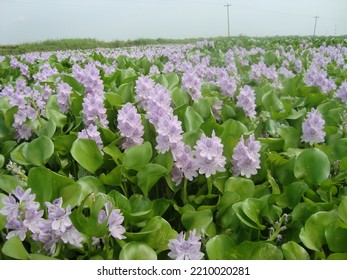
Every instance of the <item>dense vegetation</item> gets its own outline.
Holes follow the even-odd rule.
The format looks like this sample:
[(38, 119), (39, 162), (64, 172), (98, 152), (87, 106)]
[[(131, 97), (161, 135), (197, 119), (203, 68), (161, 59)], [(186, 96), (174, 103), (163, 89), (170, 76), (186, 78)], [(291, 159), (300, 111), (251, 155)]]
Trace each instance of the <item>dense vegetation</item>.
[[(68, 41), (54, 42), (49, 48), (60, 51), (40, 52), (40, 46), (31, 45), (14, 51), (36, 50), (25, 54), (0, 57), (0, 258), (29, 259), (55, 258), (64, 259), (347, 259), (347, 42), (345, 38), (231, 38), (180, 44), (153, 45), (114, 49), (112, 45), (101, 45), (97, 42), (71, 46)], [(105, 48), (93, 49), (93, 43)]]

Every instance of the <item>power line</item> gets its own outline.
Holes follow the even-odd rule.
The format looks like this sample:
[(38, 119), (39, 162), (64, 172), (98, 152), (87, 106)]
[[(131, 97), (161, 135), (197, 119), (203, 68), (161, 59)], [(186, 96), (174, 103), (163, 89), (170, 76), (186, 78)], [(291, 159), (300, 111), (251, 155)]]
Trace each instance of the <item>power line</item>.
[(228, 32), (228, 37), (230, 37), (230, 31), (229, 16), (229, 7), (232, 5), (229, 4), (225, 4), (227, 5), (223, 5), (227, 8), (227, 18)]

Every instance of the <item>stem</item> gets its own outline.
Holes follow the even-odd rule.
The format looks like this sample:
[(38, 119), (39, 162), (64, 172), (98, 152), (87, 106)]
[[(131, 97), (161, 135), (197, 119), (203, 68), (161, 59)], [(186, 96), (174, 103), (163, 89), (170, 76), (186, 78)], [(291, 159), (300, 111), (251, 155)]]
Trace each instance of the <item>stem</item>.
[(208, 194), (212, 194), (212, 187), (213, 189), (212, 180), (210, 176), (208, 179), (207, 177), (207, 184), (208, 190)]
[(277, 228), (275, 230), (273, 234), (269, 237), (267, 241), (274, 241), (277, 237), (280, 232), (281, 232), (282, 222), (281, 220), (280, 223), (279, 223)]
[(187, 180), (188, 179), (184, 178), (184, 182), (182, 192), (182, 200), (184, 205), (188, 204), (188, 200), (187, 189)]
[(92, 243), (92, 239), (90, 236), (88, 239), (88, 256), (90, 260), (92, 253), (92, 245), (93, 247)]

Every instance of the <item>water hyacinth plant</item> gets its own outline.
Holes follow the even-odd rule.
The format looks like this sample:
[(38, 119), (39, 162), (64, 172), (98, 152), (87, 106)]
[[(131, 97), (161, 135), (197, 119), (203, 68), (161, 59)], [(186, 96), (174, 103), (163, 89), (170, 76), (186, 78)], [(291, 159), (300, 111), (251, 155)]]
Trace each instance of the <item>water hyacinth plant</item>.
[(0, 259), (178, 259), (182, 260), (245, 259), (347, 259), (347, 105), (346, 101), (347, 69), (347, 41), (343, 38), (311, 38), (233, 39), (229, 38), (181, 45), (164, 45), (128, 48), (29, 53), (15, 56), (0, 56)]

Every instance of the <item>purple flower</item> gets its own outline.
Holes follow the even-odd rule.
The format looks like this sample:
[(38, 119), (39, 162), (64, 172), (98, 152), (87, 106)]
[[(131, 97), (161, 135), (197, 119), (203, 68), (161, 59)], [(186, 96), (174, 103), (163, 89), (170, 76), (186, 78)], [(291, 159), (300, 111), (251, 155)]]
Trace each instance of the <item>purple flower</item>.
[(115, 238), (121, 240), (127, 238), (123, 235), (126, 231), (125, 229), (121, 224), (123, 223), (124, 219), (123, 215), (119, 209), (112, 209), (112, 205), (110, 201), (105, 204), (105, 210), (101, 210), (98, 215), (98, 222), (101, 223), (105, 222), (107, 219), (107, 223), (110, 234)]
[(35, 202), (35, 195), (30, 193), (31, 189), (24, 190), (18, 185), (15, 190), (9, 196), (2, 199), (3, 206), (0, 210), (0, 214), (6, 216), (7, 222), (6, 227), (9, 231), (7, 238), (8, 239), (14, 236), (18, 236), (23, 241), (25, 238), (28, 230), (34, 233), (38, 231), (43, 215), (43, 211), (38, 211), (39, 203)]
[(148, 77), (142, 76), (138, 78), (136, 82), (135, 91), (136, 92), (135, 99), (136, 102), (139, 102), (139, 107), (146, 108), (147, 108), (147, 102), (151, 93), (155, 86), (155, 82), (150, 78)]
[(195, 101), (201, 98), (201, 89), (202, 81), (195, 71), (188, 71), (184, 73), (181, 80), (182, 80), (182, 88), (188, 92), (191, 96), (194, 101)]
[(308, 113), (307, 117), (303, 123), (302, 126), (303, 133), (301, 137), (301, 140), (308, 143), (312, 145), (314, 143), (321, 143), (325, 141), (324, 139), (326, 134), (323, 129), (324, 129), (325, 122), (320, 112), (319, 112), (313, 108), (312, 108), (310, 112)]
[(345, 81), (345, 83), (344, 81), (336, 92), (334, 96), (334, 97), (339, 98), (346, 104), (347, 104), (347, 81)]
[(223, 151), (223, 144), (221, 143), (221, 139), (216, 136), (214, 130), (212, 133), (212, 137), (210, 138), (203, 134), (196, 144), (195, 148), (195, 152), (197, 163), (199, 170), (199, 174), (204, 174), (208, 179), (212, 175), (216, 174), (216, 172), (221, 172), (226, 171), (224, 167), (226, 162), (226, 158), (222, 155)]
[(60, 109), (63, 113), (67, 113), (68, 109), (70, 108), (69, 99), (70, 96), (72, 92), (72, 88), (66, 83), (64, 82), (60, 82), (57, 87), (57, 101)]
[(181, 143), (171, 151), (174, 157), (175, 163), (174, 169), (175, 168), (172, 173), (173, 177), (173, 181), (178, 185), (179, 185), (181, 181), (179, 178), (183, 176), (182, 175), (190, 181), (192, 181), (195, 177), (199, 176), (197, 172), (198, 168), (197, 162), (194, 156), (195, 152), (191, 150), (190, 146)]
[(327, 93), (332, 90), (336, 88), (336, 85), (332, 79), (328, 77), (328, 75), (326, 71), (317, 67), (316, 65), (312, 64), (308, 71), (307, 72), (305, 79), (307, 85), (312, 86), (318, 86), (321, 90), (323, 93)]
[(133, 146), (137, 146), (143, 143), (143, 139), (142, 137), (144, 133), (144, 128), (141, 121), (141, 115), (137, 113), (136, 108), (130, 103), (126, 103), (118, 113), (117, 119), (118, 123), (117, 127), (124, 138), (124, 141), (122, 145), (123, 149), (126, 149)]
[(252, 119), (256, 116), (256, 112), (255, 110), (256, 106), (255, 101), (255, 95), (254, 91), (250, 86), (246, 85), (240, 89), (240, 93), (237, 97), (237, 101), (236, 106), (242, 108), (244, 111), (246, 116)]
[(223, 96), (229, 96), (227, 97), (233, 98), (235, 92), (237, 87), (237, 84), (235, 80), (229, 74), (226, 69), (222, 68), (220, 69), (218, 69), (217, 76), (216, 85), (221, 88)]
[(168, 246), (171, 251), (168, 255), (171, 259), (180, 260), (200, 260), (203, 258), (204, 254), (200, 251), (201, 247), (200, 236), (196, 236), (196, 230), (194, 229), (194, 230), (189, 232), (189, 237), (186, 241), (186, 234), (182, 232), (180, 233), (176, 239), (171, 239), (169, 242)]
[(156, 148), (160, 153), (164, 153), (171, 149), (177, 143), (182, 141), (183, 137), (182, 136), (183, 131), (182, 129), (181, 122), (179, 121), (177, 116), (169, 116), (171, 117), (166, 117), (160, 120), (158, 126), (157, 131), (158, 135), (156, 138), (157, 144)]
[(261, 147), (260, 142), (255, 140), (253, 133), (245, 142), (242, 135), (241, 138), (237, 145), (235, 146), (231, 163), (233, 164), (232, 170), (235, 176), (242, 175), (249, 179), (253, 175), (257, 174), (257, 169), (260, 169), (260, 156), (259, 152)]

